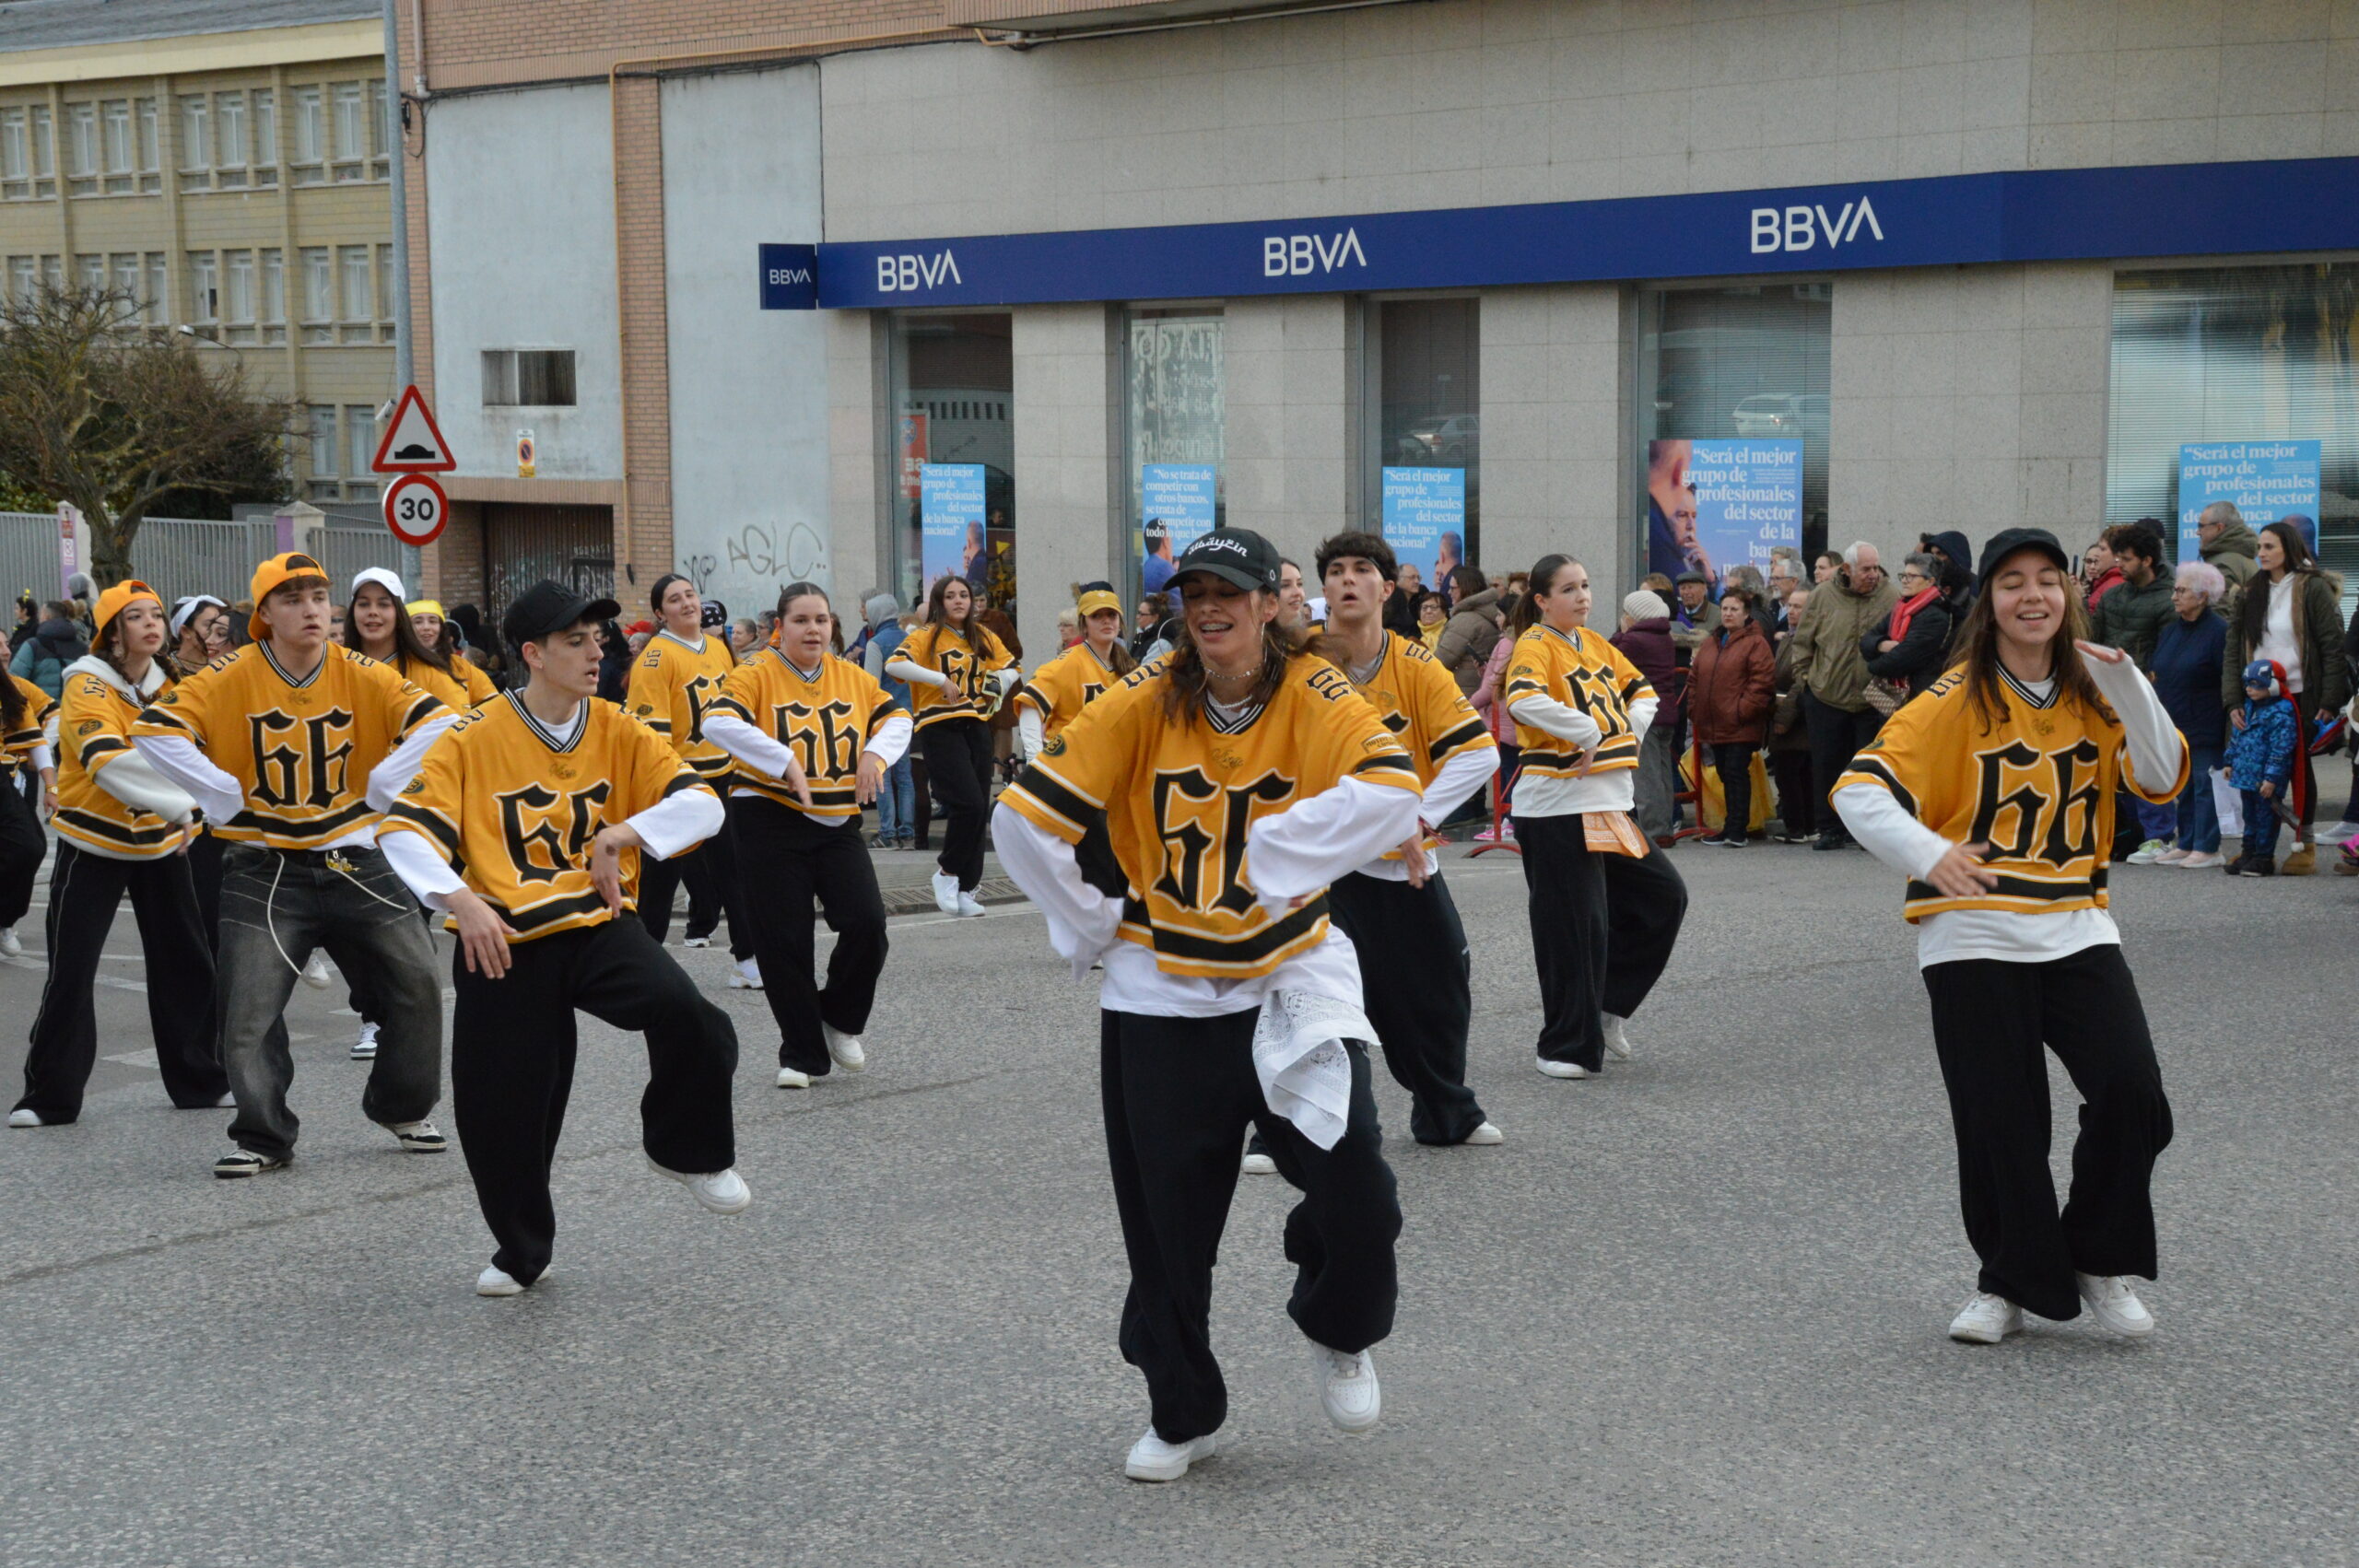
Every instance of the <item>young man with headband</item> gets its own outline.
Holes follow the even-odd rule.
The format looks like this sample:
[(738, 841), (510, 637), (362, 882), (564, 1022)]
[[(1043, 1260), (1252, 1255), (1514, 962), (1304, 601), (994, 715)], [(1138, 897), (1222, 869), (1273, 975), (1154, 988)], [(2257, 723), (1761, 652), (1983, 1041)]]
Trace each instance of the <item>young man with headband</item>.
[(347, 975), (366, 974), (381, 1013), (380, 1045), (362, 1098), (363, 1114), (393, 1133), (405, 1152), (442, 1153), (446, 1141), (428, 1118), (440, 1094), (441, 995), (430, 940), (403, 886), (374, 845), (377, 817), (453, 719), (442, 704), (387, 666), (330, 641), (330, 582), (315, 558), (291, 552), (265, 560), (252, 579), (251, 644), (182, 680), (146, 708), (130, 730), (135, 744), (158, 773), (193, 797), (225, 846), (217, 986), (223, 1060), (239, 1109), (229, 1132), (237, 1148), (214, 1164), (217, 1177), (245, 1177), (284, 1167), (292, 1157), (299, 1120), (286, 1103), (293, 1069), (282, 1012), (296, 978), (315, 947), (323, 947)]
[(475, 1285), (482, 1296), (515, 1295), (546, 1276), (555, 1231), (548, 1176), (576, 1064), (576, 1009), (620, 1029), (645, 1031), (651, 1077), (641, 1105), (645, 1155), (658, 1173), (683, 1183), (704, 1208), (728, 1215), (745, 1211), (751, 1194), (734, 1171), (731, 1091), (738, 1047), (732, 1025), (630, 913), (642, 855), (676, 856), (718, 830), (723, 813), (716, 792), (653, 731), (596, 696), (602, 625), (620, 613), (615, 601), (586, 598), (545, 579), (515, 600), (500, 629), (529, 681), (464, 719), (434, 748), (382, 819), (379, 842), (404, 881), (458, 933), (452, 1064), (455, 1108), (470, 1175), (499, 1249)]

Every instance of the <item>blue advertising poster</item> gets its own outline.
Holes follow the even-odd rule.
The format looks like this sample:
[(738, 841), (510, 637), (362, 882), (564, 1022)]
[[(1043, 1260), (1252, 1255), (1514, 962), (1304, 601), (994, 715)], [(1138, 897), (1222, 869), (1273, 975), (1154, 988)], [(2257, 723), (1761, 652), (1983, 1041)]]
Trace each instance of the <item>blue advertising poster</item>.
[(974, 463), (947, 464), (923, 463), (919, 468), (922, 592), (930, 592), (934, 582), (947, 575), (959, 575), (980, 584), (987, 570), (988, 552), (985, 541), (985, 465)]
[(1141, 584), (1144, 594), (1164, 591), (1172, 573), (1174, 557), (1192, 540), (1214, 528), (1216, 516), (1217, 468), (1213, 464), (1143, 464), (1141, 470), (1142, 533), (1141, 542)]
[(1381, 469), (1381, 532), (1400, 565), (1415, 567), (1425, 589), (1440, 590), (1450, 569), (1465, 562), (1466, 480), (1464, 468), (1412, 466)]
[(2299, 517), (2306, 542), (2314, 555), (2318, 548), (2321, 442), (2313, 439), (2185, 443), (2181, 445), (2178, 497), (2178, 560), (2190, 562), (2201, 558), (2197, 522), (2206, 507), (2220, 500), (2235, 503), (2246, 523), (2256, 531), (2268, 522)]
[(1750, 562), (1766, 575), (1773, 546), (1801, 547), (1803, 442), (1801, 439), (1661, 439), (1649, 443), (1649, 569), (1674, 577), (1689, 568), (1703, 571), (1717, 597), (1731, 566)]

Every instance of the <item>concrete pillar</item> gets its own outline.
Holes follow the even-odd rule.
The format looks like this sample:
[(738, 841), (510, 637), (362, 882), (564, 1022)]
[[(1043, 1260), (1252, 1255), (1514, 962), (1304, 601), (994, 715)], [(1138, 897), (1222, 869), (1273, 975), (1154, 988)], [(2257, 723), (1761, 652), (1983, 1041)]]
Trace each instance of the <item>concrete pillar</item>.
[(1574, 285), (1489, 289), (1481, 299), (1481, 525), (1476, 564), (1492, 574), (1523, 570), (1546, 553), (1570, 553), (1588, 565), (1601, 602), (1636, 582), (1637, 529), (1622, 498), (1630, 486), (1622, 405), (1625, 362), (1621, 289), (1615, 285)]
[(1355, 303), (1342, 295), (1273, 296), (1229, 301), (1223, 338), (1226, 518), (1230, 525), (1262, 532), (1309, 572), (1317, 543), (1361, 519), (1352, 507), (1361, 399)]
[(886, 363), (879, 342), (879, 322), (868, 310), (825, 311), (828, 394), (829, 565), (823, 577), (840, 615), (856, 624), (859, 613), (854, 598), (882, 586), (898, 593), (900, 584), (890, 579), (890, 561), (880, 553), (885, 531), (887, 474), (893, 457), (891, 423), (886, 406)]
[(1057, 652), (1056, 616), (1074, 603), (1072, 589), (1083, 581), (1108, 579), (1127, 601), (1131, 592), (1122, 548), (1120, 310), (1101, 303), (1019, 307), (1013, 317), (1013, 424), (1017, 523), (1015, 532), (1018, 630), (1031, 669)]

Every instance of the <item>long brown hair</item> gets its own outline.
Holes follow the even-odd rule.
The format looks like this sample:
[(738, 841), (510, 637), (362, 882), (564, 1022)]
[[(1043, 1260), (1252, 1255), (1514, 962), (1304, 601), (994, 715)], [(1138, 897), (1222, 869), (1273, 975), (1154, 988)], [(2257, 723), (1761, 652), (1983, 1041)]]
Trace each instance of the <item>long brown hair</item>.
[[(359, 585), (363, 588), (374, 587), (393, 600), (393, 666), (405, 677), (414, 663), (431, 667), (444, 675), (456, 679), (451, 661), (452, 656), (440, 648), (428, 649), (417, 633), (406, 606), (381, 583), (371, 581)], [(343, 642), (347, 649), (366, 655), (365, 642), (358, 629), (352, 603), (346, 603)], [(443, 634), (448, 637), (450, 624), (446, 618)], [(357, 603), (358, 589), (353, 592), (353, 602)]]
[[(92, 638), (90, 652), (115, 672), (128, 688), (135, 692), (139, 689), (137, 681), (133, 680), (123, 663), (121, 633), (123, 613), (120, 611)], [(182, 677), (182, 669), (173, 652), (174, 637), (170, 634), (168, 616), (165, 621), (166, 638), (152, 658), (154, 664), (163, 671), (168, 680), (176, 683)], [(160, 597), (151, 600), (162, 611)], [(9, 726), (14, 727), (15, 720), (7, 720)]]
[[(2010, 716), (2000, 668), (2000, 636), (1997, 625), (1994, 589), (1986, 582), (1969, 608), (1950, 669), (1964, 671), (1967, 704), (1980, 720), (1985, 735)], [(2050, 672), (2059, 696), (2111, 723), (2116, 717), (2099, 692), (2075, 643), (2090, 634), (2083, 596), (2073, 589), (2071, 575), (2066, 572), (2062, 598), (2064, 617), (2050, 643)]]
[[(1203, 711), (1209, 676), (1182, 610), (1175, 624), (1173, 650), (1166, 661), (1161, 700), (1167, 717), (1187, 727)], [(1304, 651), (1303, 636), (1279, 614), (1262, 624), (1262, 660), (1257, 678), (1243, 701), (1256, 706), (1267, 703), (1274, 695), (1291, 661)], [(1258, 609), (1264, 597), (1274, 602), (1278, 595), (1269, 590), (1252, 590), (1248, 594)]]
[[(980, 653), (985, 648), (985, 639), (993, 638), (989, 627), (980, 619), (982, 612), (980, 595), (971, 583), (953, 574), (945, 574), (935, 581), (929, 591), (926, 605), (926, 620), (929, 625), (956, 629), (964, 633), (970, 647)], [(955, 582), (968, 589), (969, 595), (969, 609), (963, 624), (949, 620), (945, 605), (947, 588)]]
[[(2248, 658), (2264, 638), (2272, 585), (2264, 571), (2257, 571), (2244, 588), (2237, 610), (2236, 632), (2241, 643), (2236, 652), (2239, 661)], [(2278, 539), (2286, 562), (2286, 577), (2290, 580), (2302, 575), (2318, 573), (2319, 567), (2296, 525), (2289, 519), (2266, 523), (2259, 532)], [(2301, 587), (2294, 588), (2295, 614), (2299, 614)]]
[[(1517, 598), (1509, 613), (1506, 636), (1512, 640), (1520, 638), (1541, 621), (1541, 610), (1538, 602), (1543, 593), (1553, 592), (1555, 577), (1567, 567), (1579, 564), (1576, 557), (1560, 553), (1544, 556), (1531, 568), (1528, 590)], [(1508, 671), (1514, 662), (1512, 655), (1502, 669), (1494, 688), (1495, 698), (1504, 700)]]

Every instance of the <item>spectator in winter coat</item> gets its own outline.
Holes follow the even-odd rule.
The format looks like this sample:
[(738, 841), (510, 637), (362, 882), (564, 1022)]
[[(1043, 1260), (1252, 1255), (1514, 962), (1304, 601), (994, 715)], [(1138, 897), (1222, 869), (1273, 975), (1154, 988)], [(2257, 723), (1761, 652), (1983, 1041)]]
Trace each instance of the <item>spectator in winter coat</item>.
[[(1810, 839), (1818, 823), (1816, 802), (1821, 793), (1813, 789), (1809, 730), (1802, 714), (1794, 669), (1794, 640), (1790, 630), (1780, 633), (1776, 639), (1775, 683), (1778, 695), (1772, 709), (1769, 729), (1769, 767), (1777, 787), (1781, 843), (1799, 843)], [(1784, 617), (1789, 627), (1799, 625), (1808, 603), (1809, 591), (1798, 586), (1789, 595)]]
[(1949, 614), (1952, 642), (1955, 641), (1976, 595), (1977, 578), (1969, 543), (1964, 532), (1953, 530), (1924, 533), (1920, 541), (1923, 552), (1934, 559), (1933, 579), (1940, 589), (1943, 606)]
[[(1883, 719), (1863, 695), (1870, 677), (1860, 647), (1861, 637), (1889, 613), (1899, 595), (1884, 577), (1876, 547), (1860, 541), (1842, 551), (1843, 570), (1813, 590), (1799, 626), (1791, 635), (1794, 673), (1812, 741), (1813, 772), (1818, 788), (1829, 789), (1859, 750), (1879, 731)], [(1831, 809), (1821, 819), (1825, 828), (1816, 848), (1839, 850), (1851, 839)]]
[[(2350, 672), (2343, 655), (2344, 625), (2340, 607), (2340, 579), (2323, 570), (2309, 551), (2302, 526), (2291, 517), (2268, 523), (2260, 530), (2257, 573), (2244, 590), (2229, 621), (2229, 645), (2224, 661), (2224, 701), (2235, 724), (2240, 697), (2237, 673), (2248, 661), (2266, 659), (2279, 666), (2281, 689), (2295, 702), (2305, 733), (2318, 715), (2340, 712), (2351, 696)], [(2302, 828), (2279, 873), (2286, 875), (2315, 874), (2315, 854), (2308, 829), (2315, 814), (2316, 792), (2314, 770), (2306, 746), (2297, 750), (2291, 802)]]
[(20, 591), (17, 601), (18, 620), (10, 634), (8, 641), (8, 652), (11, 659), (36, 632), (40, 622), (38, 603), (30, 591)]
[(1641, 832), (1657, 838), (1668, 834), (1673, 825), (1681, 728), (1681, 705), (1686, 677), (1672, 636), (1672, 610), (1659, 593), (1642, 589), (1626, 596), (1623, 603), (1620, 629), (1610, 640), (1645, 676), (1660, 700), (1656, 717), (1641, 744), (1632, 816)]
[(65, 670), (88, 653), (88, 645), (81, 633), (73, 603), (53, 600), (43, 606), (44, 615), (32, 637), (18, 648), (10, 663), (11, 673), (40, 686), (53, 700), (61, 697)]
[(2244, 693), (2239, 726), (2227, 742), (2226, 755), (2232, 783), (2241, 793), (2245, 821), (2244, 851), (2228, 870), (2240, 876), (2267, 877), (2277, 873), (2274, 852), (2279, 820), (2275, 809), (2286, 797), (2300, 744), (2300, 720), (2294, 702), (2285, 692), (2283, 669), (2268, 660), (2254, 660), (2242, 672)]
[(1753, 614), (1752, 591), (1732, 581), (1720, 600), (1721, 628), (1703, 638), (1695, 652), (1687, 704), (1697, 742), (1708, 750), (1721, 782), (1725, 810), (1723, 828), (1702, 842), (1742, 848), (1748, 842), (1752, 802), (1753, 757), (1766, 739), (1769, 715), (1774, 701), (1775, 657)]
[(2220, 501), (2207, 506), (2198, 519), (2197, 530), (2201, 558), (2220, 571), (2231, 593), (2249, 581), (2258, 570), (2259, 540), (2251, 527), (2242, 519), (2239, 509), (2233, 502)]
[(1889, 613), (1860, 638), (1860, 649), (1868, 675), (1899, 687), (1904, 701), (1930, 686), (1946, 669), (1952, 623), (1949, 607), (1935, 576), (1940, 568), (1929, 554), (1910, 554), (1903, 563), (1895, 583), (1899, 597)]
[(1679, 652), (1682, 666), (1691, 663), (1694, 649), (1708, 631), (1717, 628), (1719, 620), (1712, 605), (1710, 579), (1699, 570), (1690, 569), (1680, 572), (1675, 582), (1676, 603), (1672, 606), (1668, 632)]
[(2140, 524), (2124, 524), (2107, 531), (2106, 540), (2122, 579), (2098, 601), (2092, 625), (2092, 640), (2125, 649), (2142, 671), (2149, 668), (2154, 639), (2161, 626), (2173, 616), (2173, 583), (2163, 569), (2163, 544), (2158, 533)]
[(2109, 545), (2102, 536), (2084, 552), (2083, 579), (2086, 583), (2085, 606), (2093, 615), (2101, 598), (2123, 579)]
[(1435, 649), (1436, 656), (1452, 674), (1462, 693), (1472, 696), (1479, 685), (1484, 669), (1503, 632), (1497, 608), (1501, 593), (1490, 588), (1478, 570), (1461, 567), (1452, 572), (1451, 582), (1456, 594), (1450, 613)]
[(2221, 571), (2204, 561), (2190, 561), (2177, 568), (2173, 617), (2159, 629), (2152, 653), (2150, 674), (2158, 698), (2186, 741), (2190, 755), (2189, 782), (2173, 809), (2169, 848), (2150, 840), (2126, 858), (2132, 863), (2158, 863), (2199, 870), (2221, 864), (2219, 826), (2212, 776), (2221, 766), (2227, 720), (2219, 688), (2228, 628), (2213, 608), (2225, 589)]

